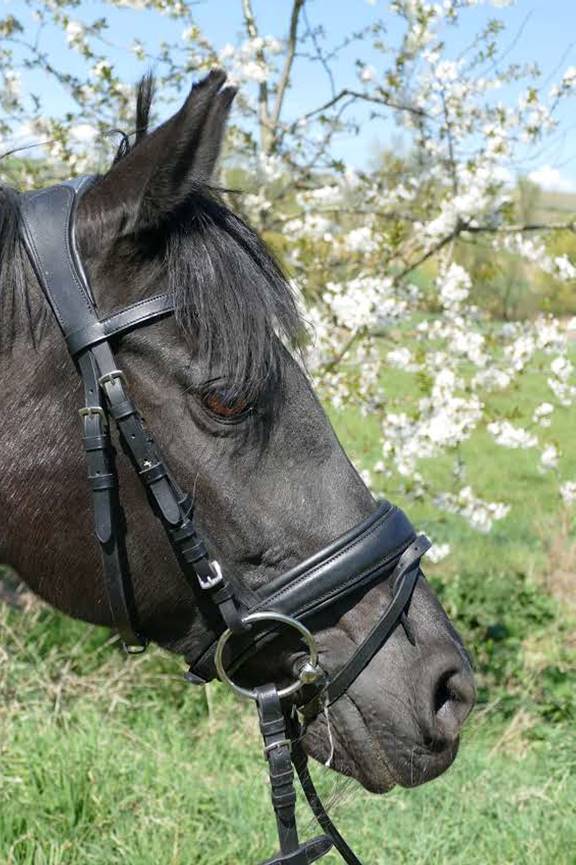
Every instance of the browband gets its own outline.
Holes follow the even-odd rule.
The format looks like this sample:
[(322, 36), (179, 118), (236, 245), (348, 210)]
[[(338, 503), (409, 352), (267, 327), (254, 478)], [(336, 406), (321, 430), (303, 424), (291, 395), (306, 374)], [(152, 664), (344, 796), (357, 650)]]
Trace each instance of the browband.
[(66, 342), (71, 355), (76, 356), (85, 350), (111, 338), (143, 325), (167, 316), (174, 312), (174, 297), (169, 294), (161, 294), (150, 298), (140, 300), (122, 310), (103, 319), (69, 333), (66, 337)]

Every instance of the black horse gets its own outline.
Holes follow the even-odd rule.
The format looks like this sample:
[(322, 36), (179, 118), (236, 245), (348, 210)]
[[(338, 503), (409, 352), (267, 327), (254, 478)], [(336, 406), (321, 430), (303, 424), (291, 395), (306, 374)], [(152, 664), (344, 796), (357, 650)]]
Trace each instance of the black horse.
[[(173, 292), (177, 314), (118, 338), (115, 346), (137, 402), (180, 483), (193, 492), (196, 521), (224, 572), (254, 590), (302, 561), (372, 514), (377, 504), (343, 452), (292, 348), (300, 338), (302, 324), (284, 275), (260, 239), (225, 203), (210, 183), (235, 89), (224, 85), (225, 74), (215, 70), (194, 87), (180, 110), (154, 132), (147, 131), (152, 89), (148, 79), (139, 86), (135, 143), (122, 146), (110, 170), (85, 191), (76, 214), (76, 240), (100, 310), (111, 311), (160, 291)], [(92, 521), (77, 414), (81, 399), (77, 374), (19, 238), (20, 195), (3, 188), (0, 221), (0, 377), (3, 409), (0, 430), (0, 560), (13, 566), (31, 588), (53, 606), (77, 618), (112, 627)], [(409, 631), (398, 627), (331, 712), (333, 766), (375, 792), (423, 783), (442, 773), (455, 758), (460, 728), (473, 706), (475, 686), (463, 644), (425, 580), (418, 580), (408, 611)], [(118, 461), (135, 604), (143, 632), (164, 648), (191, 658), (208, 625), (205, 612), (183, 579), (162, 529), (148, 508), (139, 483), (122, 458)], [(385, 580), (362, 594), (354, 605), (320, 614), (315, 627), (323, 670), (340, 669), (389, 602), (393, 587)], [(287, 650), (253, 656), (243, 672), (247, 684), (291, 675), (294, 654)], [(325, 714), (320, 712), (307, 728), (303, 745), (315, 759), (326, 761), (330, 749)]]

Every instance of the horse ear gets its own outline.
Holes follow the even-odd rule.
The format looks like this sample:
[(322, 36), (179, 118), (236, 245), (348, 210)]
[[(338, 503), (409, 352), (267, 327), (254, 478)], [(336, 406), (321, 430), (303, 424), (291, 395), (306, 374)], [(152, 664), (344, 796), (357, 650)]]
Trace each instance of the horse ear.
[(236, 93), (236, 87), (223, 87), (227, 73), (215, 68), (203, 79), (194, 85), (180, 110), (152, 133), (146, 134), (146, 125), (152, 94), (151, 79), (145, 79), (140, 86), (137, 122), (136, 145), (111, 168), (86, 195), (82, 205), (88, 218), (95, 210), (102, 216), (114, 213), (120, 222), (119, 229), (122, 234), (133, 233), (150, 229), (162, 223), (187, 199), (194, 190), (209, 182), (220, 152), (230, 108)]

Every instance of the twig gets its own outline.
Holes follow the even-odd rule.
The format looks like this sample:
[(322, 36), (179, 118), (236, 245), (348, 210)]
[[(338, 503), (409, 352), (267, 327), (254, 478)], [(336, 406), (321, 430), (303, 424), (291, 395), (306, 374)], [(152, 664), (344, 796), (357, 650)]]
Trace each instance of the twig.
[(329, 65), (328, 60), (324, 55), (322, 48), (315, 32), (311, 25), (305, 7), (303, 13), (307, 29), (307, 35), (309, 35), (316, 54), (310, 58), (319, 61), (323, 68), (329, 81), (331, 93), (332, 97), (336, 95), (336, 89), (333, 72)]
[[(270, 128), (270, 122), (268, 96), (268, 85), (266, 80), (259, 83), (258, 97), (261, 145), (265, 153), (269, 152)], [(258, 36), (258, 30), (252, 6), (251, 0), (242, 0), (242, 6), (246, 30), (250, 39), (256, 39)], [(262, 48), (256, 51), (256, 56), (259, 62), (263, 64), (266, 62)]]
[(368, 94), (346, 88), (318, 108), (306, 113), (299, 118), (292, 126), (293, 129), (301, 122), (309, 119), (329, 109), (346, 97), (350, 97), (352, 101), (356, 99), (373, 103), (385, 105), (394, 110), (405, 111), (420, 117), (426, 116), (426, 112), (422, 109), (410, 105), (397, 103), (387, 97), (372, 96)]
[(305, 0), (294, 0), (291, 16), (290, 23), (286, 57), (278, 85), (275, 102), (270, 121), (274, 138), (282, 109), (287, 87), (289, 83), (296, 50), (299, 18), (301, 11), (304, 6)]
[(460, 227), (460, 231), (471, 233), (517, 233), (541, 231), (556, 231), (567, 230), (576, 233), (576, 220), (568, 222), (532, 223), (522, 224), (515, 224), (496, 226), (473, 226), (466, 224)]

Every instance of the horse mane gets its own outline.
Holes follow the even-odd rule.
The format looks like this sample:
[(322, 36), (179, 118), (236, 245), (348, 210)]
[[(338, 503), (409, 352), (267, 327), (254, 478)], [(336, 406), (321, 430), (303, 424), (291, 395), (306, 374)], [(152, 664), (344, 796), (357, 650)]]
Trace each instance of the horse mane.
[(26, 256), (20, 239), (20, 212), (18, 192), (7, 185), (0, 183), (0, 352), (4, 347), (5, 340), (10, 345), (16, 335), (17, 321), (16, 311), (23, 309), (30, 326), (31, 337), (34, 342), (34, 334), (26, 282)]
[[(290, 286), (277, 261), (257, 233), (225, 203), (222, 190), (208, 182), (198, 180), (184, 203), (178, 205), (172, 218), (162, 225), (160, 238), (146, 235), (144, 246), (161, 256), (169, 288), (175, 299), (177, 322), (196, 353), (218, 363), (218, 371), (250, 401), (279, 382), (281, 344), (296, 345), (304, 328)], [(10, 294), (26, 299), (23, 253), (18, 234), (18, 192), (0, 185), (0, 323), (5, 314), (5, 298)], [(124, 133), (110, 170), (141, 145), (148, 135), (154, 91), (153, 76), (145, 76), (137, 87), (136, 128), (132, 140)], [(159, 263), (143, 253), (131, 257), (127, 275), (138, 294), (145, 296), (151, 283), (150, 269), (157, 272)], [(96, 232), (98, 220), (94, 220), (91, 231)]]

